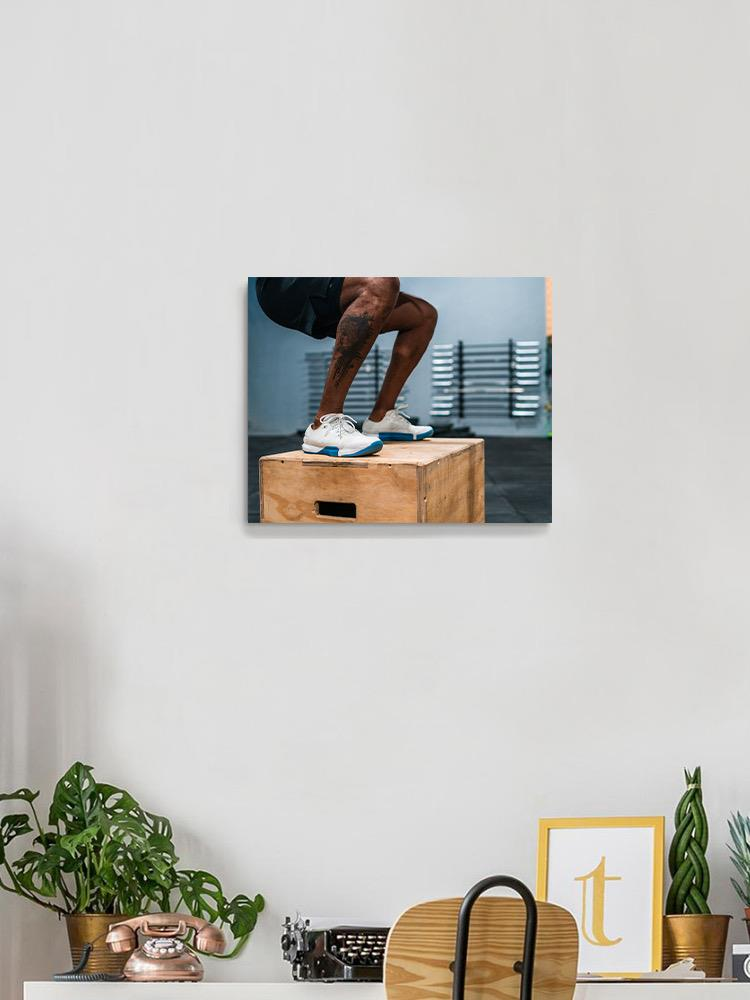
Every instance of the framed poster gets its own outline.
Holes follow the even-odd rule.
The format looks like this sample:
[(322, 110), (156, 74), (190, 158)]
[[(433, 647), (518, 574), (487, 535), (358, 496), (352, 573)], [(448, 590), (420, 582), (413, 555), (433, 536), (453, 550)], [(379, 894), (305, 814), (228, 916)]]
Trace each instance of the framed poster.
[(345, 525), (377, 523), (550, 523), (552, 515), (552, 328), (551, 280), (544, 277), (250, 277), (248, 286), (247, 397), (247, 514), (249, 523)]
[(662, 961), (661, 947), (664, 846), (664, 817), (608, 817), (588, 818), (540, 819), (539, 824), (537, 898), (561, 905), (573, 914), (578, 926), (580, 942), (579, 972), (615, 976), (628, 976), (660, 969)]

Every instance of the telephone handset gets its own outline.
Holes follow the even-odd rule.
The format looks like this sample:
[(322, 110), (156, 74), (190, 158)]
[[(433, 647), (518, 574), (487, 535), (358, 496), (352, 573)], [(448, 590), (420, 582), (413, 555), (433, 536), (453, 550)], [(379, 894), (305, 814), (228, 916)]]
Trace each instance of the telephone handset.
[[(122, 973), (127, 980), (144, 982), (167, 981), (200, 981), (203, 977), (203, 969), (199, 959), (185, 939), (194, 931), (192, 946), (203, 952), (217, 954), (223, 952), (225, 945), (224, 935), (218, 928), (199, 918), (183, 914), (157, 912), (111, 924), (105, 941), (112, 952), (121, 953), (133, 951)], [(139, 931), (142, 937), (141, 945), (137, 948)]]

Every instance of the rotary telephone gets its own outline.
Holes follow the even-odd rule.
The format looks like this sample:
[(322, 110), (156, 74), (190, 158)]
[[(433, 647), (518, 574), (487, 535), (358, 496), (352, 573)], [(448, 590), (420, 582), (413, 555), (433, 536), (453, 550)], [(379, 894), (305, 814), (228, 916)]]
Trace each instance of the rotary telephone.
[[(138, 917), (111, 924), (106, 937), (106, 944), (115, 953), (133, 952), (124, 967), (123, 974), (126, 980), (144, 982), (183, 981), (194, 982), (203, 980), (203, 966), (192, 948), (214, 954), (223, 952), (225, 945), (224, 935), (220, 930), (204, 920), (189, 915), (172, 913), (156, 913)], [(192, 931), (195, 935), (189, 945), (186, 940)], [(141, 933), (141, 943), (138, 947), (138, 933)]]

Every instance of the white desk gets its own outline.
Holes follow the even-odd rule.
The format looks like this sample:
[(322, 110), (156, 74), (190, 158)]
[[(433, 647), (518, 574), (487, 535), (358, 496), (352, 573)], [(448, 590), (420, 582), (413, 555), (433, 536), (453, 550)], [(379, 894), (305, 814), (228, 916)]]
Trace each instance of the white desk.
[[(319, 983), (182, 983), (146, 984), (120, 983), (78, 983), (26, 982), (24, 988), (24, 1000), (386, 1000), (382, 984), (352, 983), (333, 984)], [(574, 1000), (750, 1000), (750, 983), (706, 983), (696, 980), (683, 983), (609, 983), (603, 982), (580, 984), (576, 987)]]

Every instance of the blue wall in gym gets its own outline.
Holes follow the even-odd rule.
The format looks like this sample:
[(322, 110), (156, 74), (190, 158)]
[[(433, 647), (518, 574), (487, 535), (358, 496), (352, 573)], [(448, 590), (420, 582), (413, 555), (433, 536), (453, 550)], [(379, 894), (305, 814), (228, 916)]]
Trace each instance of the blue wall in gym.
[[(545, 297), (544, 278), (405, 278), (401, 279), (401, 290), (429, 300), (438, 309), (439, 319), (433, 343), (450, 343), (460, 338), (469, 343), (484, 343), (511, 338), (545, 340)], [(248, 423), (251, 434), (286, 435), (306, 426), (312, 417), (307, 411), (305, 353), (311, 350), (330, 350), (330, 342), (320, 343), (299, 333), (279, 327), (262, 314), (255, 293), (254, 278), (250, 278), (248, 294)], [(408, 411), (426, 423), (430, 409), (430, 356), (428, 352), (408, 382)], [(546, 434), (546, 420), (541, 417), (530, 427), (526, 421), (508, 420), (502, 426), (502, 434)], [(389, 348), (396, 334), (385, 334), (379, 340)], [(478, 434), (489, 431), (473, 421), (472, 427)]]

